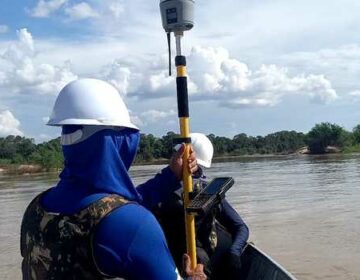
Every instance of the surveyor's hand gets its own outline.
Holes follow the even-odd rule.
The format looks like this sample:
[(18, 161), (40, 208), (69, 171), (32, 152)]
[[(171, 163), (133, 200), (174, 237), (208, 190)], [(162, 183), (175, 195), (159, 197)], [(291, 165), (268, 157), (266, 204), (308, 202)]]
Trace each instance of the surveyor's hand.
[[(185, 150), (185, 144), (182, 144), (181, 146), (171, 158), (170, 161), (170, 165), (169, 163), (170, 168), (178, 179), (180, 180), (182, 179), (183, 165), (183, 157)], [(192, 147), (190, 145), (190, 152), (187, 164), (188, 169), (191, 174), (195, 173), (196, 172), (198, 168), (196, 158), (196, 154)]]
[(191, 261), (189, 255), (185, 254), (184, 253), (183, 258), (184, 270), (187, 277), (189, 277), (185, 279), (198, 280), (206, 280), (207, 278), (207, 277), (203, 270), (203, 265), (201, 264), (196, 264), (198, 265), (194, 268), (196, 269), (191, 269)]

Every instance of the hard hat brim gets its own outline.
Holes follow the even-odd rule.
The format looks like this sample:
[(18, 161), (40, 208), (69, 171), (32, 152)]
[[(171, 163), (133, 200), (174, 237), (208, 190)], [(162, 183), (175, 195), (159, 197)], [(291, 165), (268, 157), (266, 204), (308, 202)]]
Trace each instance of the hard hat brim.
[(138, 127), (131, 123), (117, 122), (112, 120), (102, 121), (91, 119), (67, 119), (59, 121), (53, 120), (49, 120), (46, 124), (46, 125), (53, 126), (74, 125), (89, 125), (108, 126), (124, 127), (131, 128), (136, 130), (140, 130)]
[(198, 164), (206, 168), (210, 168), (211, 166), (211, 162), (209, 163), (210, 162), (206, 162), (202, 160), (197, 158), (198, 159), (196, 159)]

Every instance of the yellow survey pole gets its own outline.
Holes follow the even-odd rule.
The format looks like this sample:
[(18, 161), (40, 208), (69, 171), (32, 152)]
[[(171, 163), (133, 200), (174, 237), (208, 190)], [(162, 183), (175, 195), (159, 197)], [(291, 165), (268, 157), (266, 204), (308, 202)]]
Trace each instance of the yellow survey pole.
[[(176, 53), (175, 62), (177, 73), (176, 81), (177, 89), (178, 117), (179, 117), (180, 133), (182, 139), (186, 146), (183, 158), (183, 178), (184, 200), (184, 209), (186, 209), (190, 202), (189, 194), (193, 191), (193, 185), (191, 173), (189, 172), (187, 163), (189, 158), (191, 141), (190, 136), (190, 124), (188, 100), (187, 80), (186, 71), (186, 58), (181, 53), (181, 39), (183, 35), (183, 32), (175, 32), (176, 42)], [(197, 264), (196, 252), (195, 229), (195, 218), (193, 214), (190, 214), (185, 211), (185, 225), (186, 235), (187, 253), (189, 254), (191, 261), (191, 265), (194, 270)]]

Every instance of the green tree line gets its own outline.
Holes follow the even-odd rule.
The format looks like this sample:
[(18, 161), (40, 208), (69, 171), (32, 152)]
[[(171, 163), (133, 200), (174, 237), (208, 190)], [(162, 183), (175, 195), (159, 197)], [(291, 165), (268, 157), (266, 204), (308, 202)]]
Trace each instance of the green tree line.
[[(300, 149), (306, 147), (310, 153), (319, 154), (327, 152), (328, 148), (332, 146), (342, 151), (360, 151), (360, 123), (350, 132), (338, 125), (330, 123), (321, 123), (316, 125), (306, 134), (301, 132), (291, 131), (281, 131), (269, 134), (265, 136), (249, 136), (244, 133), (237, 134), (232, 139), (212, 134), (208, 135), (214, 147), (214, 157), (228, 156), (265, 154), (289, 154), (294, 153)], [(35, 144), (34, 140), (24, 137), (11, 135), (0, 139), (0, 164), (4, 165), (15, 164), (36, 164), (46, 169), (61, 168), (63, 165), (63, 157), (61, 149), (60, 137), (40, 144)], [(141, 163), (170, 158), (173, 152), (174, 140), (179, 136), (173, 132), (169, 132), (161, 137), (157, 137), (151, 134), (141, 134), (141, 139), (136, 159), (136, 162)]]
[(61, 168), (63, 165), (63, 158), (60, 141), (60, 137), (40, 144), (35, 144), (33, 139), (26, 138), (24, 137), (10, 135), (4, 138), (0, 138), (0, 165), (23, 164), (35, 164), (40, 166), (47, 170), (55, 168)]

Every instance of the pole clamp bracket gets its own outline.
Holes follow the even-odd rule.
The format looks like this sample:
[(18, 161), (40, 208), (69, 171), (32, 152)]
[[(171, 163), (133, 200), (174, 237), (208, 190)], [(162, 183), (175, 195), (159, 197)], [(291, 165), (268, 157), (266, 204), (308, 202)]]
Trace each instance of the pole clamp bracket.
[(173, 139), (173, 143), (174, 145), (179, 144), (185, 143), (186, 144), (190, 144), (191, 142), (191, 138), (189, 137), (178, 137)]
[(179, 55), (175, 57), (175, 65), (178, 66), (186, 66), (186, 57), (181, 55)]

